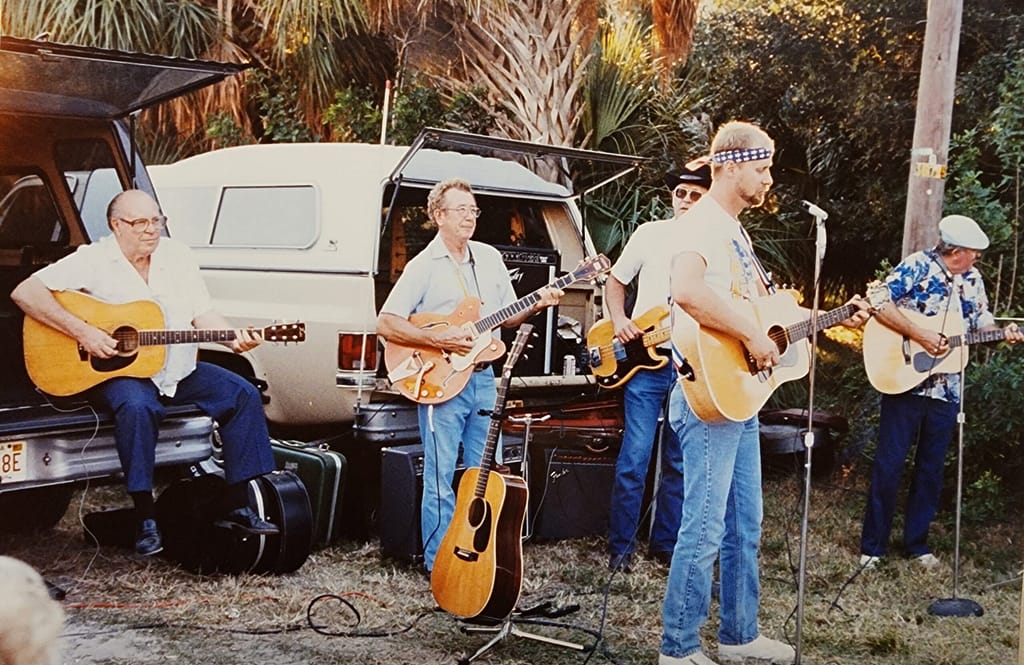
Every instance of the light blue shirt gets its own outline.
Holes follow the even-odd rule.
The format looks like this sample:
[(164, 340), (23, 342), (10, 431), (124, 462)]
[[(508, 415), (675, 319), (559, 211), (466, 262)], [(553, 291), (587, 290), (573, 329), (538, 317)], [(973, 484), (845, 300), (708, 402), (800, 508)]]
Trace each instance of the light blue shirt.
[(462, 262), (455, 262), (440, 236), (436, 236), (426, 248), (409, 261), (380, 311), (407, 319), (412, 314), (422, 312), (445, 314), (452, 312), (466, 298), (471, 296), (481, 299), (480, 319), (516, 301), (516, 297), (508, 271), (502, 260), (500, 252), (490, 245), (470, 240)]

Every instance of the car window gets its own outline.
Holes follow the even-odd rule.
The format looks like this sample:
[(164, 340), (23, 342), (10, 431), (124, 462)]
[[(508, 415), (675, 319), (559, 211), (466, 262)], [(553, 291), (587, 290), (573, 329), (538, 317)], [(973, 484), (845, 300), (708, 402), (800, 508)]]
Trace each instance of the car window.
[(19, 248), (28, 245), (40, 245), (58, 242), (64, 237), (64, 227), (61, 221), (51, 193), (42, 176), (21, 171), (13, 171), (0, 175), (0, 248)]
[(106, 216), (106, 210), (110, 200), (124, 189), (114, 167), (114, 156), (108, 144), (102, 140), (84, 140), (62, 141), (55, 145), (55, 158), (57, 167), (63, 171), (71, 189), (72, 196), (79, 211), (90, 241), (95, 241), (110, 233)]
[(311, 246), (317, 238), (317, 209), (316, 190), (311, 186), (271, 186), (267, 187), (225, 187), (221, 196), (212, 236), (212, 246), (228, 246), (302, 248)]

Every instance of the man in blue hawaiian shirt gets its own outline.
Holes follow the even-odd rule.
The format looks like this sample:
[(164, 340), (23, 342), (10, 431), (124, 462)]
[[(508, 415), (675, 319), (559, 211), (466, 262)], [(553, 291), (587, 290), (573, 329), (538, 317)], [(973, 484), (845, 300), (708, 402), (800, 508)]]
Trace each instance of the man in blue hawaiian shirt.
[[(927, 569), (940, 564), (928, 546), (927, 535), (938, 505), (942, 487), (945, 454), (956, 423), (961, 393), (959, 373), (932, 373), (913, 389), (901, 394), (882, 395), (877, 449), (871, 478), (861, 538), (861, 567), (872, 569), (886, 552), (900, 483), (909, 449), (916, 443), (916, 454), (907, 503), (903, 540), (905, 554)], [(950, 350), (947, 338), (938, 331), (945, 329), (944, 316), (961, 317), (967, 333), (998, 329), (989, 308), (982, 276), (974, 265), (990, 241), (974, 220), (960, 215), (949, 215), (939, 222), (939, 242), (936, 247), (910, 254), (887, 276), (886, 283), (894, 306), (884, 305), (876, 314), (879, 322), (917, 343), (934, 356), (941, 357)], [(935, 326), (918, 325), (900, 311), (910, 310), (935, 319)], [(1024, 341), (1024, 336), (1013, 323), (1004, 330), (1009, 343)]]

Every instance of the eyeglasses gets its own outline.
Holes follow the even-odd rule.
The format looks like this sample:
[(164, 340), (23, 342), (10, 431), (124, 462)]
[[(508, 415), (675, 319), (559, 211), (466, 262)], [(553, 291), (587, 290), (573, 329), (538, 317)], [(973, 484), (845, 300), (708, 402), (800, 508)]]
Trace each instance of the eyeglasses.
[(673, 192), (674, 197), (684, 200), (688, 200), (693, 203), (699, 201), (705, 192), (701, 190), (685, 187), (678, 187)]
[(475, 218), (478, 218), (482, 212), (480, 208), (473, 206), (462, 205), (455, 207), (440, 208), (444, 211), (452, 211), (462, 216), (469, 215)]
[(163, 230), (166, 226), (167, 222), (166, 216), (160, 215), (152, 218), (145, 218), (131, 219), (117, 218), (117, 220), (131, 227), (134, 232), (142, 233), (151, 228), (158, 232)]

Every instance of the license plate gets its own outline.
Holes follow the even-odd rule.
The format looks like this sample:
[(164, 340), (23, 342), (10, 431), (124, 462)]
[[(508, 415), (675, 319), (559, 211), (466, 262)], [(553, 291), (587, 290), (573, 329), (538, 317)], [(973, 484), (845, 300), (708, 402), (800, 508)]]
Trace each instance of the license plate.
[(0, 482), (4, 483), (24, 481), (28, 479), (27, 464), (27, 444), (22, 441), (11, 441), (9, 442), (0, 442)]

